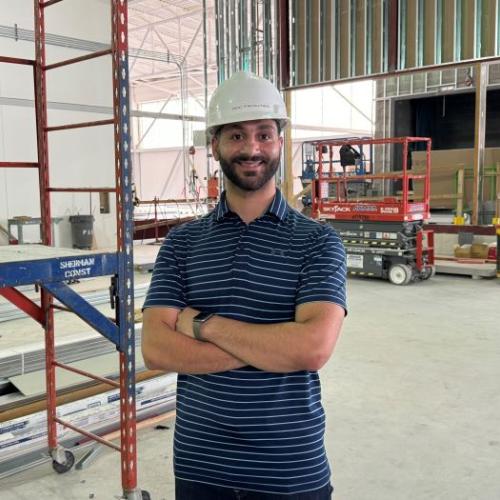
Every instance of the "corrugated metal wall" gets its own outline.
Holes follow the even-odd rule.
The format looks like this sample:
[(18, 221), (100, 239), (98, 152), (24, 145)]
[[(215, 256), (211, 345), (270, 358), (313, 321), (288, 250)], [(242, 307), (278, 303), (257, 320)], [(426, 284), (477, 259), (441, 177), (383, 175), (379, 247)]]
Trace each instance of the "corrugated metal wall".
[(424, 67), (500, 56), (500, 0), (290, 0), (290, 87), (294, 87)]

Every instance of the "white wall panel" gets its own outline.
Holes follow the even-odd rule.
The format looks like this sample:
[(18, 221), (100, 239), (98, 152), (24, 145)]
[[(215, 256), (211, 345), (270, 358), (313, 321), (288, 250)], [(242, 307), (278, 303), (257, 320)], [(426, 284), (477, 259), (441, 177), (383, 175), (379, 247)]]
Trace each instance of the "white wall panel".
[[(114, 142), (112, 126), (49, 132), (50, 184), (54, 187), (114, 187)], [(113, 117), (85, 111), (85, 106), (104, 106), (112, 108), (112, 72), (110, 55), (101, 58), (51, 70), (47, 74), (47, 97), (49, 102), (77, 104), (80, 110), (70, 111), (55, 110), (49, 106), (48, 115), (49, 126), (100, 120)], [(34, 107), (26, 107), (26, 102), (34, 99), (33, 81), (31, 68), (0, 63), (0, 161), (37, 161)], [(59, 35), (106, 44), (110, 44), (110, 8), (108, 3), (95, 0), (65, 0), (46, 9), (46, 33), (53, 35)], [(65, 246), (71, 246), (70, 226), (67, 219), (70, 215), (92, 213), (95, 217), (96, 244), (100, 247), (114, 246), (115, 236), (114, 194), (110, 194), (111, 214), (99, 214), (99, 194), (77, 193), (52, 193), (52, 216), (65, 218), (57, 228), (55, 242)], [(0, 224), (7, 226), (7, 219), (19, 215), (40, 216), (37, 172), (18, 169), (0, 169)], [(33, 0), (0, 0), (0, 25), (33, 31)], [(34, 59), (34, 43), (0, 37), (0, 54), (5, 56)], [(84, 51), (47, 44), (47, 64), (84, 55)], [(23, 105), (16, 104), (12, 99), (24, 99)]]

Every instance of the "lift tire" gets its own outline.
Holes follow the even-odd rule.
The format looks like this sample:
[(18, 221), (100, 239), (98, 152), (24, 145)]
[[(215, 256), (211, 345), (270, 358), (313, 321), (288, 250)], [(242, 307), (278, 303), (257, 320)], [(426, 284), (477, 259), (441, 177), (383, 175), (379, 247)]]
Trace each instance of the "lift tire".
[(142, 496), (142, 500), (150, 500), (151, 498), (150, 493), (148, 491), (142, 490), (141, 489)]
[(60, 463), (54, 460), (52, 462), (52, 466), (55, 471), (59, 474), (61, 474), (65, 473), (70, 470), (73, 466), (75, 462), (75, 458), (74, 454), (70, 451), (69, 450), (65, 450), (65, 457), (66, 459), (64, 463)]
[(389, 270), (388, 277), (390, 282), (396, 285), (401, 286), (407, 285), (411, 281), (412, 275), (412, 269), (409, 265), (403, 264), (393, 264)]

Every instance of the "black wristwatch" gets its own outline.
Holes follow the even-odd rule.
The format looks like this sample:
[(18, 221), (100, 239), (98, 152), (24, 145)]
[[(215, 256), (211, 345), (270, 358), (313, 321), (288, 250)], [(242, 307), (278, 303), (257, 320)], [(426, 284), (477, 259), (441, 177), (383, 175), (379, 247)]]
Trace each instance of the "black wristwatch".
[(211, 313), (205, 312), (199, 312), (193, 319), (193, 330), (194, 336), (197, 340), (204, 341), (204, 340), (201, 334), (201, 325), (210, 319), (215, 314)]

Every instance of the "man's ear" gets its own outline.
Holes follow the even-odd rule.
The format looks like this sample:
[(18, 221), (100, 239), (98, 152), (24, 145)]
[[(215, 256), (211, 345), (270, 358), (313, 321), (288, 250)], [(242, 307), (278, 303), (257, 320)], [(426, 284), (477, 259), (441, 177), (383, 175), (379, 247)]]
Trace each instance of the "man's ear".
[(211, 140), (211, 145), (213, 158), (217, 161), (219, 161), (218, 148), (218, 139), (216, 135), (214, 135)]

